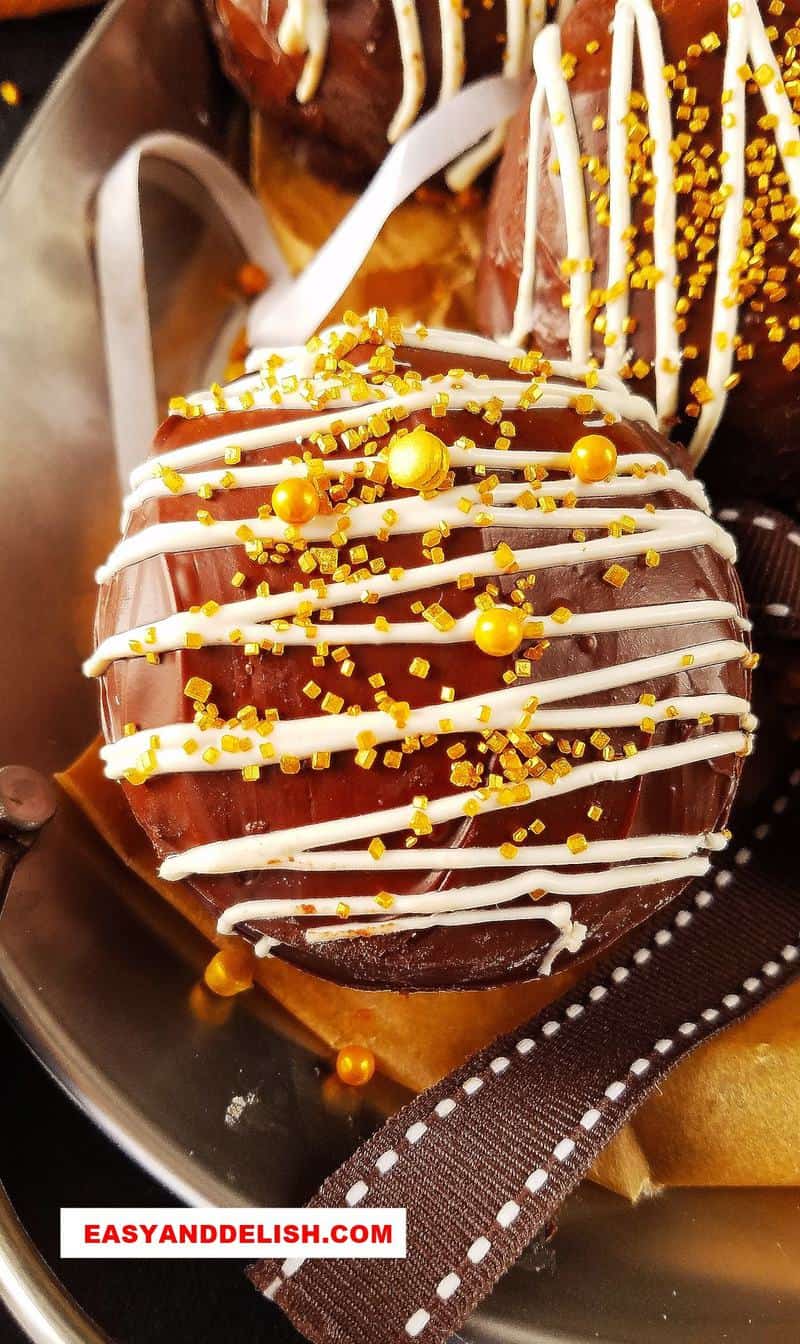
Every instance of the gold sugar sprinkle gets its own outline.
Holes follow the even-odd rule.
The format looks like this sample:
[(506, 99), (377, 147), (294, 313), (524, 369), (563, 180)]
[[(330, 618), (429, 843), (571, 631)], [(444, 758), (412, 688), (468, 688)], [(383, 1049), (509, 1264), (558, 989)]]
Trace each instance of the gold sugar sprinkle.
[(618, 589), (622, 588), (629, 578), (630, 571), (621, 565), (615, 563), (606, 570), (602, 577), (605, 582)]
[(321, 702), (321, 708), (325, 713), (334, 714), (340, 714), (344, 705), (344, 698), (328, 691), (324, 696)]
[(205, 704), (212, 691), (212, 684), (204, 679), (199, 677), (192, 677), (185, 685), (183, 694), (190, 700)]

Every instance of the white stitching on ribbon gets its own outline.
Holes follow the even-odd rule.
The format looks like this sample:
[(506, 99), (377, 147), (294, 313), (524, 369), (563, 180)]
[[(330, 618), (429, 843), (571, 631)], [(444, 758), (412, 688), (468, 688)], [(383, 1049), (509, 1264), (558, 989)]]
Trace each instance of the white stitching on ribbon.
[[(628, 1075), (639, 1077), (649, 1070), (653, 1054), (665, 1054), (674, 1048), (678, 1036), (690, 1037), (697, 1033), (702, 1022), (712, 1027), (722, 1015), (718, 1008), (708, 1008), (699, 1015), (700, 1021), (682, 1023), (673, 1037), (656, 1042), (649, 1058), (638, 1058), (629, 1066)], [(775, 980), (791, 965), (800, 960), (800, 942), (785, 946), (780, 953), (784, 966), (772, 960), (765, 963), (759, 976), (748, 976), (741, 986), (751, 997), (766, 988), (769, 980)], [(518, 1198), (524, 1198), (524, 1192), (535, 1196), (549, 1182), (552, 1172), (543, 1166), (529, 1175)], [(406, 1333), (411, 1337), (419, 1336), (430, 1320), (430, 1313), (423, 1307), (411, 1314), (405, 1325)], [(548, 1166), (555, 1162), (562, 1163), (570, 1158), (576, 1147), (576, 1141), (567, 1135), (553, 1147)], [(467, 1251), (465, 1259), (473, 1264), (481, 1263), (491, 1248), (491, 1243), (485, 1235), (475, 1240)], [(463, 1282), (455, 1271), (451, 1271), (437, 1285), (436, 1294), (447, 1301)], [(630, 1086), (630, 1078), (614, 1081), (605, 1089), (604, 1098), (613, 1106), (618, 1104)], [(502, 1206), (494, 1219), (505, 1230), (520, 1212), (520, 1205), (513, 1198)], [(582, 1117), (576, 1128), (591, 1129), (603, 1115), (601, 1110), (593, 1108)], [(723, 996), (722, 1003), (731, 1014), (741, 1006), (742, 996), (734, 993)], [(516, 1210), (509, 1220), (508, 1209)]]
[[(763, 603), (762, 612), (770, 617), (782, 619), (794, 618), (794, 614), (791, 608), (785, 603), (773, 602)], [(714, 512), (717, 520), (726, 524), (735, 523), (741, 516), (742, 509), (735, 507), (727, 507)], [(758, 515), (751, 520), (753, 524), (763, 530), (774, 531), (777, 526), (777, 521), (765, 515)], [(800, 544), (800, 536), (795, 532), (787, 533), (786, 540), (795, 545)]]

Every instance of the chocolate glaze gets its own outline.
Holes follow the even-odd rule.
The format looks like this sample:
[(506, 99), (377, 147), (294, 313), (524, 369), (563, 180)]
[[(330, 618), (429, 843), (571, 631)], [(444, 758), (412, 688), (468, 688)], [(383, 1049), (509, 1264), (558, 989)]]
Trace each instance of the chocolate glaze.
[[(730, 392), (724, 416), (699, 472), (714, 491), (780, 498), (794, 497), (800, 487), (800, 370), (790, 374), (781, 362), (787, 346), (769, 341), (764, 318), (745, 305), (740, 314), (740, 334), (756, 348), (753, 360), (733, 366), (743, 374), (740, 384)], [(530, 90), (510, 128), (503, 159), (495, 177), (479, 283), (478, 315), (481, 329), (493, 335), (509, 331), (523, 260)], [(592, 129), (593, 117), (606, 115), (611, 51), (610, 27), (616, 0), (580, 0), (562, 27), (562, 48), (579, 57), (570, 88), (582, 153), (607, 162), (606, 131)], [(722, 89), (727, 0), (652, 0), (660, 22), (665, 61), (673, 64), (685, 58), (689, 47), (714, 31), (723, 41), (714, 53), (687, 59), (691, 83), (697, 87), (697, 104), (710, 107), (710, 119), (696, 144), (713, 146), (712, 164), (720, 146), (720, 96)], [(567, 252), (563, 208), (549, 171), (553, 148), (546, 119), (539, 186), (540, 196), (532, 342), (550, 356), (562, 355), (567, 349), (568, 314), (561, 301), (568, 288), (559, 266)], [(696, 346), (700, 357), (684, 361), (680, 407), (693, 400), (688, 385), (705, 370), (710, 338), (713, 286), (707, 286), (703, 298), (691, 307), (684, 343)], [(766, 304), (766, 314), (786, 324), (798, 313), (797, 266), (787, 261), (798, 245), (785, 222), (764, 254), (764, 269), (789, 267), (786, 298)], [(653, 292), (632, 289), (630, 311), (637, 327), (630, 343), (636, 354), (651, 362), (654, 352)], [(606, 272), (608, 234), (590, 209), (590, 238), (597, 285), (602, 286)], [(800, 19), (800, 0), (787, 0), (781, 16), (773, 16), (761, 0), (761, 9), (781, 35)], [(696, 422), (682, 413), (673, 429), (675, 440), (687, 442)], [(765, 112), (762, 104), (748, 97), (749, 114), (753, 120)], [(652, 397), (654, 377), (636, 383), (636, 390)], [(636, 227), (644, 214), (640, 201), (634, 201), (632, 221)], [(595, 354), (602, 359), (602, 336), (595, 335)], [(641, 89), (638, 53), (633, 88)], [(600, 43), (594, 55), (586, 54), (586, 43)], [(679, 195), (679, 214), (686, 204)]]
[[(472, 644), (453, 643), (421, 650), (433, 665), (427, 681), (408, 674), (413, 649), (395, 645), (355, 648), (356, 674), (347, 682), (330, 661), (322, 671), (311, 666), (313, 647), (247, 660), (241, 649), (214, 647), (163, 655), (156, 667), (139, 658), (114, 662), (102, 680), (102, 726), (107, 739), (118, 739), (128, 721), (144, 728), (193, 719), (183, 688), (190, 675), (208, 678), (223, 717), (246, 704), (277, 708), (283, 720), (315, 712), (301, 688), (312, 675), (324, 688), (373, 709), (370, 674), (383, 672), (391, 696), (417, 706), (437, 700), (441, 684), (454, 686), (458, 697), (500, 689), (509, 660), (486, 657)], [(269, 767), (256, 784), (243, 782), (238, 772), (162, 775), (139, 787), (122, 785), (159, 858), (206, 842), (394, 806), (420, 793), (431, 797), (452, 792), (445, 740), (405, 758), (402, 769), (358, 768), (350, 754), (334, 755), (331, 769), (314, 772), (306, 762), (295, 776)], [(533, 977), (554, 935), (550, 925), (536, 922), (446, 928), (308, 947), (296, 920), (241, 929), (248, 939), (267, 932), (286, 943), (275, 954), (326, 977), (360, 986), (417, 989), (482, 986)], [(592, 790), (436, 827), (420, 846), (499, 845), (538, 815), (547, 825), (541, 841), (556, 844), (578, 830), (600, 839), (670, 832), (695, 834), (725, 825), (743, 760), (727, 757)], [(97, 639), (208, 600), (235, 601), (229, 577), (239, 568), (248, 576), (240, 597), (252, 596), (256, 582), (266, 578), (277, 592), (304, 578), (294, 561), (282, 567), (256, 565), (238, 546), (155, 558), (124, 568), (100, 589), (96, 628)], [(707, 598), (744, 603), (735, 570), (707, 546), (663, 555), (658, 569), (633, 560), (629, 581), (618, 591), (600, 580), (606, 563), (540, 571), (533, 593), (536, 612), (547, 613), (563, 604), (577, 611)], [(532, 674), (532, 689), (538, 680), (719, 639), (742, 637), (730, 621), (553, 640)], [(198, 878), (192, 882), (213, 914), (245, 898), (375, 895), (387, 883), (376, 873), (256, 873)], [(678, 894), (681, 884), (674, 883), (574, 899), (573, 912), (590, 929), (580, 957), (594, 954)], [(718, 667), (690, 668), (651, 684), (624, 688), (579, 703), (628, 702), (648, 689), (665, 698), (696, 692), (749, 695), (749, 674), (739, 661)], [(293, 418), (287, 412), (253, 411), (193, 420), (171, 417), (159, 430), (153, 451), (162, 452), (212, 435)], [(584, 425), (575, 410), (507, 411), (518, 430), (516, 445), (568, 452)], [(475, 527), (453, 532), (446, 544), (447, 558), (494, 547), (503, 539), (514, 545), (550, 545), (555, 533), (531, 526), (530, 534)], [(429, 412), (410, 415), (405, 425), (424, 424), (451, 442), (464, 433), (482, 444), (493, 445), (498, 429), (466, 411), (436, 419)], [(682, 466), (684, 455), (643, 424), (617, 423), (607, 430), (621, 454), (660, 451)], [(194, 517), (199, 500), (190, 495), (148, 501), (134, 511), (128, 534), (155, 523)], [(395, 892), (461, 885), (503, 875), (500, 870), (440, 874), (393, 872), (388, 881)], [(219, 519), (245, 518), (269, 497), (267, 490), (219, 491), (210, 507)], [(380, 548), (389, 565), (420, 564), (420, 538), (394, 536)], [(405, 359), (424, 376), (451, 367), (454, 360), (433, 350), (396, 352), (399, 372)], [(444, 585), (429, 592), (456, 617), (472, 609), (475, 592)], [(692, 721), (659, 725), (655, 744), (709, 732)], [(382, 599), (379, 611), (391, 620), (410, 620), (413, 594)], [(278, 460), (295, 450), (287, 423), (287, 446), (251, 453), (248, 465)], [(359, 603), (336, 611), (342, 622), (373, 621), (376, 610)], [(665, 492), (636, 501), (643, 508), (650, 498), (661, 508), (691, 507), (684, 497)], [(510, 377), (506, 364), (471, 359), (472, 371)], [(637, 728), (610, 731), (617, 751), (627, 739), (646, 744)], [(586, 822), (587, 807), (595, 800), (604, 808), (600, 823)], [(720, 717), (718, 730), (739, 726)], [(387, 845), (404, 843), (402, 836), (385, 838)]]
[[(305, 57), (285, 54), (277, 40), (287, 0), (271, 0), (266, 26), (260, 18), (261, 0), (205, 0), (225, 71), (250, 104), (269, 114), (283, 126), (313, 170), (343, 186), (362, 186), (388, 153), (387, 130), (402, 96), (403, 78), (396, 21), (390, 0), (329, 0), (330, 39), (326, 62), (316, 95), (304, 105), (297, 101), (296, 88)], [(505, 5), (498, 2), (489, 8), (480, 3), (471, 7), (465, 27), (466, 78), (470, 80), (500, 72), (505, 31)], [(442, 43), (438, 3), (418, 3), (419, 22), (427, 76), (423, 110), (428, 110), (437, 101), (442, 73)]]

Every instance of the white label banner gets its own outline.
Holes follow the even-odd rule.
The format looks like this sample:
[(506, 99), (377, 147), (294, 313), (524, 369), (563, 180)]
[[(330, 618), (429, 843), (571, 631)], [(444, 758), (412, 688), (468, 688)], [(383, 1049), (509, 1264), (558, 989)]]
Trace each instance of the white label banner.
[(166, 1208), (70, 1207), (61, 1209), (60, 1252), (62, 1259), (199, 1259), (279, 1257), (326, 1258), (406, 1258), (406, 1212), (405, 1208), (375, 1209), (241, 1208)]

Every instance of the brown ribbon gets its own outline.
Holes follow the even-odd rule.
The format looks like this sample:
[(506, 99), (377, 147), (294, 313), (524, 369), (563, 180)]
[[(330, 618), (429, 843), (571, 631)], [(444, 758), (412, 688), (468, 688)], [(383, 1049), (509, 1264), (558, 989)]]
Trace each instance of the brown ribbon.
[(764, 636), (796, 640), (800, 637), (800, 525), (785, 514), (751, 501), (721, 505), (715, 515), (736, 538), (738, 550), (738, 567), (746, 593), (751, 616), (756, 624), (758, 633)]
[[(400, 1111), (325, 1182), (309, 1207), (407, 1208), (407, 1256), (404, 1260), (264, 1260), (249, 1271), (256, 1288), (278, 1303), (300, 1331), (317, 1344), (443, 1344), (558, 1211), (603, 1148), (662, 1077), (697, 1046), (755, 1008), (800, 973), (800, 909), (790, 843), (780, 844), (794, 823), (800, 791), (800, 769), (762, 817), (748, 844), (620, 943), (580, 986), (516, 1031), (494, 1043)], [(800, 565), (792, 522), (769, 511), (745, 505), (730, 519), (739, 534), (743, 580), (761, 616), (794, 634), (794, 619), (769, 611), (772, 605), (794, 612), (800, 599)]]

